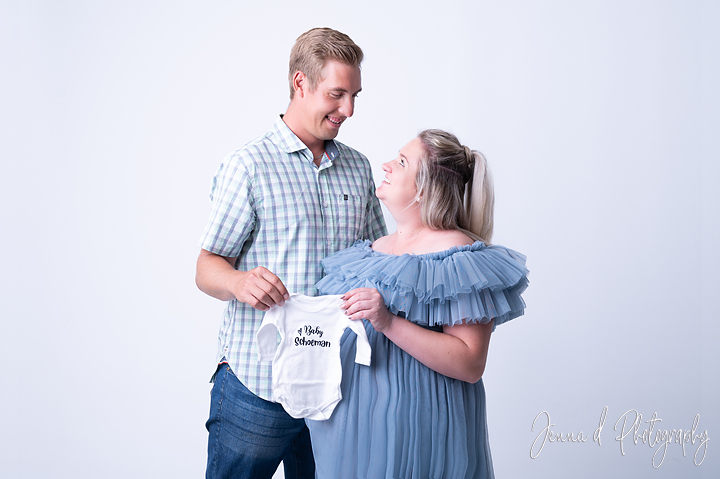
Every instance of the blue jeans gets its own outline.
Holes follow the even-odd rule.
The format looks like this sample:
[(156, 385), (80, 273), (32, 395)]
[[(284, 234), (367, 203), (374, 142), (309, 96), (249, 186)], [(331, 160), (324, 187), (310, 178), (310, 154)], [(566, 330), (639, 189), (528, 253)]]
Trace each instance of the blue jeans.
[(271, 479), (282, 459), (286, 479), (315, 479), (315, 467), (309, 433), (303, 419), (295, 419), (288, 415), (280, 404), (267, 401), (250, 392), (238, 379), (227, 364), (220, 364), (217, 370), (211, 394), (210, 416), (206, 424), (209, 434), (206, 478), (261, 479)]

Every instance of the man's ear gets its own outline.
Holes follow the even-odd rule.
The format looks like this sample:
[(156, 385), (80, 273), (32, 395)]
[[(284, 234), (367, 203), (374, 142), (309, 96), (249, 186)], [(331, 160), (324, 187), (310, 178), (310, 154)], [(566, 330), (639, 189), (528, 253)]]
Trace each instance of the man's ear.
[(292, 85), (296, 95), (300, 94), (299, 95), (303, 97), (307, 89), (308, 82), (304, 72), (297, 70), (293, 76)]

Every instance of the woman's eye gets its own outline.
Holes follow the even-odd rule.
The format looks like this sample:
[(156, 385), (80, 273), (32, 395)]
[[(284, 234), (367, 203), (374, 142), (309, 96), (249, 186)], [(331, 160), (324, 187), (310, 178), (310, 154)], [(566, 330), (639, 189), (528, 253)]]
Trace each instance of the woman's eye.
[(405, 166), (405, 162), (404, 159), (401, 158), (399, 161), (400, 166)]

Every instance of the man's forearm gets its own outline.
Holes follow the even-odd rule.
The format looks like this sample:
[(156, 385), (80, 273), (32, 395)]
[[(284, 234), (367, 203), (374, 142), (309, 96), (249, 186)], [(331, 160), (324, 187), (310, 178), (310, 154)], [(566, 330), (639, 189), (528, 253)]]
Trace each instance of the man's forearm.
[(238, 275), (243, 273), (234, 269), (234, 263), (237, 258), (226, 258), (209, 252), (205, 250), (201, 250), (196, 267), (196, 283), (199, 289), (205, 293), (215, 298), (225, 301), (236, 299), (232, 291), (232, 285), (237, 283)]

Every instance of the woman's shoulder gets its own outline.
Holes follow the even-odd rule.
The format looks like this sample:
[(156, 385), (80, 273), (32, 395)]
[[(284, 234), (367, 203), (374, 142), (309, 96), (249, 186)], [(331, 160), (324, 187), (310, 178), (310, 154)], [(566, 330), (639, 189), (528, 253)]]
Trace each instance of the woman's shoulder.
[(378, 252), (389, 253), (391, 249), (392, 243), (390, 239), (392, 235), (387, 235), (377, 239), (373, 242), (371, 246), (373, 250)]

